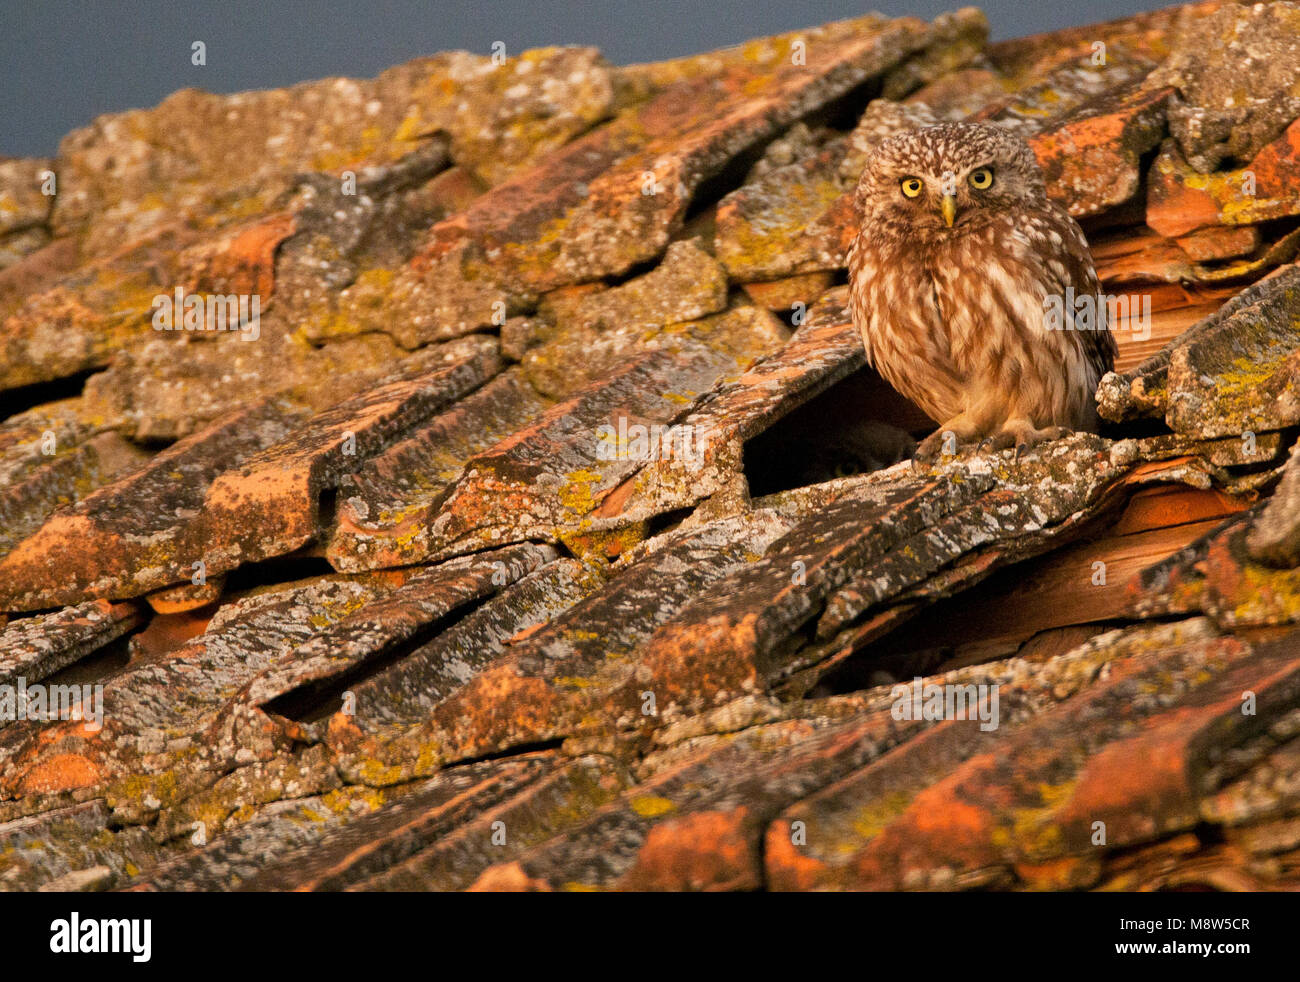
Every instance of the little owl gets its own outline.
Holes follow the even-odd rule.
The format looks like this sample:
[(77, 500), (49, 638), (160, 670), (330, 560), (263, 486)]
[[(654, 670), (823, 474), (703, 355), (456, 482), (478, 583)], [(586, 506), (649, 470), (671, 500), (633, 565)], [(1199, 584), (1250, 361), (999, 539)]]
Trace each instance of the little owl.
[(872, 365), (893, 386), (941, 425), (922, 445), (917, 456), (934, 458), (950, 431), (961, 442), (981, 439), (992, 448), (1026, 447), (1075, 429), (1096, 430), (1097, 418), (1094, 394), (1101, 376), (1112, 368), (1116, 349), (1099, 296), (1099, 284), (1082, 230), (1064, 209), (1047, 199), (1043, 177), (1029, 146), (1015, 134), (990, 124), (949, 123), (905, 133), (880, 142), (868, 159), (855, 196), (861, 224), (849, 256), (850, 308)]

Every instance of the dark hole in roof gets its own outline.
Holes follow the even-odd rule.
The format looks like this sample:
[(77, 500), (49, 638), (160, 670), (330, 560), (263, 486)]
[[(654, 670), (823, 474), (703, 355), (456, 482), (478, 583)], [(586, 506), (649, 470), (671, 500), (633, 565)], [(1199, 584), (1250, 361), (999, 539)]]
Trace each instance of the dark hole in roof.
[(863, 368), (798, 408), (744, 444), (744, 470), (754, 497), (880, 469), (910, 456), (913, 449), (913, 437), (928, 433), (934, 426), (919, 409), (899, 395), (870, 368)]

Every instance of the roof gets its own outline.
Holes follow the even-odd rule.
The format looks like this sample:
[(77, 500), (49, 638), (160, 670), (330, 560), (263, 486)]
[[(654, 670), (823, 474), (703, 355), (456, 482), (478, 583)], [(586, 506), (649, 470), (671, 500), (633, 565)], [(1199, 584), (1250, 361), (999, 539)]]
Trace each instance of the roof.
[[(669, 62), (614, 68), (589, 48), (547, 48), (502, 60), (455, 51), (397, 66), (372, 80), (335, 79), (225, 97), (184, 89), (155, 108), (106, 116), (65, 138), (55, 159), (0, 161), (0, 382), (13, 409), (0, 428), (0, 686), (102, 686), (102, 721), (0, 721), (0, 885), (10, 889), (1268, 889), (1300, 886), (1300, 327), (1300, 6), (1210, 2), (993, 45), (975, 8), (927, 21), (872, 15)], [(854, 229), (850, 189), (873, 142), (914, 125), (966, 117), (1006, 125), (1029, 139), (1056, 198), (1085, 226), (1105, 289), (1128, 302), (1116, 325), (1121, 356), (1097, 394), (1106, 426), (1025, 452), (965, 453), (926, 467), (906, 459), (931, 423), (872, 373), (846, 311), (843, 260)], [(185, 329), (185, 297), (258, 300), (228, 331)]]

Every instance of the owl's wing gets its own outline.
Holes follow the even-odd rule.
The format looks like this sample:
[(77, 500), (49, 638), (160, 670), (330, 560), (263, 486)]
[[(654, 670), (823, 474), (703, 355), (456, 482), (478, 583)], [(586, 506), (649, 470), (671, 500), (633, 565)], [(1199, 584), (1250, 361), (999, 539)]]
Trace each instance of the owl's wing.
[(1096, 311), (1097, 321), (1090, 330), (1072, 330), (1067, 333), (1080, 347), (1084, 356), (1096, 370), (1098, 378), (1112, 369), (1118, 348), (1108, 320), (1108, 307), (1101, 299), (1100, 285), (1085, 237), (1077, 222), (1062, 209), (1053, 205), (1041, 216), (1050, 231), (1060, 237), (1061, 249), (1047, 265), (1049, 276), (1058, 280), (1059, 294), (1064, 295), (1067, 288), (1072, 288), (1075, 297), (1089, 296), (1099, 298)]

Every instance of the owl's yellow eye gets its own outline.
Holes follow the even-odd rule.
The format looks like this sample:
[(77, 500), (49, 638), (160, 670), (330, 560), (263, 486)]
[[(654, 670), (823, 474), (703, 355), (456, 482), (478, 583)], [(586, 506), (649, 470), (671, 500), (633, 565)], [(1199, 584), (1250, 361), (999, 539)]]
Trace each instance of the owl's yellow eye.
[(982, 167), (971, 172), (968, 178), (970, 185), (977, 190), (985, 190), (992, 186), (994, 180), (991, 168)]
[(900, 187), (905, 197), (912, 198), (919, 196), (923, 188), (923, 183), (920, 179), (913, 177), (906, 177), (901, 180)]

